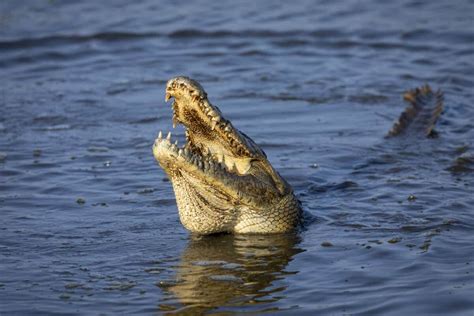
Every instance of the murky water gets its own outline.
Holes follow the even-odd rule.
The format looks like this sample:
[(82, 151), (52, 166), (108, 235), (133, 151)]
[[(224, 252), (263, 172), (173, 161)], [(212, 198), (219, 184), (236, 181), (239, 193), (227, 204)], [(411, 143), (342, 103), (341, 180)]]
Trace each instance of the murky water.
[[(200, 1), (194, 3), (143, 1), (4, 1), (0, 2), (0, 315), (61, 314), (151, 314), (171, 312), (208, 313), (251, 313), (327, 315), (472, 315), (474, 308), (474, 172), (474, 88), (474, 6), (472, 1), (363, 1), (298, 1), (279, 5), (270, 1)], [(163, 102), (165, 80), (177, 75), (189, 75), (202, 83), (212, 100), (234, 124), (261, 145), (278, 171), (292, 184), (306, 211), (317, 219), (298, 234), (274, 236), (232, 236), (192, 237), (179, 223), (172, 187), (152, 158), (151, 146), (158, 130), (171, 128), (171, 109)], [(403, 109), (402, 91), (426, 83), (445, 91), (445, 111), (437, 127), (439, 138), (386, 140), (382, 138)]]

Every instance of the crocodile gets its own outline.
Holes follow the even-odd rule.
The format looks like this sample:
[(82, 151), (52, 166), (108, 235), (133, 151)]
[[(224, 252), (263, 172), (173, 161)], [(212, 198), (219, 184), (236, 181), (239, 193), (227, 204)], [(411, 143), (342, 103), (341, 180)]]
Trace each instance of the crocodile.
[[(248, 136), (234, 127), (230, 121), (225, 118), (219, 108), (210, 102), (204, 89), (197, 81), (180, 75), (166, 83), (165, 102), (173, 98), (173, 127), (180, 123), (185, 129), (186, 143), (181, 146), (171, 140), (171, 131), (164, 137), (161, 130), (153, 145), (153, 155), (170, 179), (175, 193), (180, 219), (185, 228), (194, 233), (205, 235), (217, 233), (284, 233), (294, 230), (302, 221), (302, 208), (291, 187), (270, 164), (264, 151)], [(388, 134), (388, 138), (414, 133), (429, 137), (436, 135), (433, 128), (442, 110), (443, 98), (441, 91), (434, 93), (428, 85), (406, 92), (403, 98), (410, 103)]]
[(172, 142), (170, 131), (166, 137), (160, 132), (153, 146), (153, 154), (172, 182), (182, 224), (191, 232), (201, 234), (226, 233), (282, 233), (294, 230), (301, 218), (301, 207), (291, 187), (272, 166), (263, 150), (249, 137), (234, 127), (232, 123), (224, 117), (219, 109), (208, 100), (206, 92), (198, 82), (189, 78), (180, 76), (167, 81), (165, 100), (174, 99), (172, 106), (173, 112), (173, 127), (180, 123), (185, 127), (186, 143), (182, 146)]

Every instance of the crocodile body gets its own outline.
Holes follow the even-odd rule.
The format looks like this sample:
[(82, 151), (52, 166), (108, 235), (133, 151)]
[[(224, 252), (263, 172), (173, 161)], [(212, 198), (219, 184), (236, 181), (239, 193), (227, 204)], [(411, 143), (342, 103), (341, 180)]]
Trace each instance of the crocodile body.
[[(181, 147), (171, 141), (171, 132), (166, 138), (160, 132), (153, 146), (153, 154), (172, 182), (182, 224), (190, 231), (197, 234), (230, 233), (283, 233), (295, 229), (301, 221), (302, 212), (300, 204), (295, 196), (291, 187), (274, 169), (263, 152), (254, 141), (234, 127), (231, 122), (225, 119), (219, 109), (208, 100), (206, 93), (200, 84), (188, 77), (177, 77), (168, 81), (166, 87), (166, 101), (173, 97), (173, 125), (182, 124), (186, 130), (186, 143)], [(433, 92), (426, 86), (421, 88), (407, 92), (404, 97), (410, 104), (387, 136), (394, 137), (405, 134), (423, 132), (425, 136), (432, 136), (433, 127), (442, 109), (442, 94)]]

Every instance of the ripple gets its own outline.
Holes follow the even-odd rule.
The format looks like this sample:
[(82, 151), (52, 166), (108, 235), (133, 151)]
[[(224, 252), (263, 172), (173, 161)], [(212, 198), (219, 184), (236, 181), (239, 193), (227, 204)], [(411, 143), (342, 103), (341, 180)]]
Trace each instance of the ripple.
[(85, 34), (69, 34), (48, 36), (33, 38), (24, 38), (6, 41), (0, 41), (0, 49), (8, 50), (19, 49), (28, 49), (45, 46), (66, 45), (98, 40), (106, 42), (132, 40), (160, 36), (160, 34), (152, 32), (148, 33), (118, 32), (99, 32), (101, 33)]

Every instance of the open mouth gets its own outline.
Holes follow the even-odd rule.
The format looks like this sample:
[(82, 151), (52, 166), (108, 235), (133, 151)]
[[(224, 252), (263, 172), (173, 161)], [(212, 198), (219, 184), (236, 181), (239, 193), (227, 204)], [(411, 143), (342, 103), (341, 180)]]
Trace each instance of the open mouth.
[(154, 155), (161, 165), (172, 175), (183, 170), (194, 172), (205, 172), (207, 176), (212, 175), (219, 176), (224, 173), (242, 176), (247, 174), (251, 167), (251, 162), (262, 153), (252, 141), (241, 133), (227, 120), (222, 115), (219, 109), (208, 101), (206, 93), (198, 83), (186, 77), (177, 77), (167, 82), (165, 100), (174, 99), (172, 104), (173, 116), (173, 128), (180, 124), (185, 128), (186, 142), (180, 146), (177, 140), (173, 142), (170, 131), (165, 138), (161, 130), (155, 141), (153, 148)]

